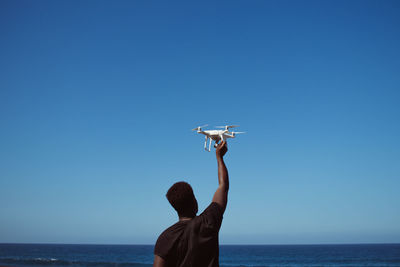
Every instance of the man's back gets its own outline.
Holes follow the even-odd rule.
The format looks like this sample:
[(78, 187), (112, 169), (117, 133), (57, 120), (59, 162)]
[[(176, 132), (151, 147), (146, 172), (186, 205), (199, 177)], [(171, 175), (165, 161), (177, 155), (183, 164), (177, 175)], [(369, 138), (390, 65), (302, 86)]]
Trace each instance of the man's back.
[(155, 245), (154, 254), (160, 256), (168, 263), (167, 266), (182, 267), (191, 266), (212, 267), (219, 266), (218, 260), (219, 254), (218, 234), (221, 224), (223, 216), (223, 208), (218, 204), (213, 202), (205, 209), (203, 213), (190, 220), (183, 220), (178, 222), (167, 229), (160, 235)]

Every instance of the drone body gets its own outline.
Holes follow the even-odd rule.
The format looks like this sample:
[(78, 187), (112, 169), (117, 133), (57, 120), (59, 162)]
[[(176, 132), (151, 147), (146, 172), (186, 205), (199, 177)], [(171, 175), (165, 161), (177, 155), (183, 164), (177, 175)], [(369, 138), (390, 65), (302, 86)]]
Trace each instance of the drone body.
[[(234, 138), (236, 134), (240, 134), (245, 132), (229, 132), (229, 128), (239, 127), (236, 125), (216, 126), (219, 128), (226, 128), (223, 130), (204, 130), (204, 132), (201, 128), (206, 126), (208, 125), (203, 125), (205, 126), (200, 126), (196, 128), (192, 129), (193, 130), (198, 132), (196, 133), (204, 134), (205, 138), (204, 149), (209, 152), (211, 151), (211, 144), (213, 139), (216, 143), (220, 141), (224, 141), (228, 138)], [(207, 149), (207, 143), (209, 140), (209, 145)], [(214, 147), (218, 146), (214, 143)]]

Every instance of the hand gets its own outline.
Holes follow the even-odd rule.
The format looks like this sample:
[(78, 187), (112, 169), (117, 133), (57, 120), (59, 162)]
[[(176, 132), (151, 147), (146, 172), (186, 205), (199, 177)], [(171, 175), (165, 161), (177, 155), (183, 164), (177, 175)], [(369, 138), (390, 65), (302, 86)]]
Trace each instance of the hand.
[(225, 155), (228, 150), (226, 141), (222, 141), (221, 143), (218, 143), (219, 142), (218, 140), (216, 149), (216, 154), (217, 158), (221, 158), (222, 159), (224, 155)]

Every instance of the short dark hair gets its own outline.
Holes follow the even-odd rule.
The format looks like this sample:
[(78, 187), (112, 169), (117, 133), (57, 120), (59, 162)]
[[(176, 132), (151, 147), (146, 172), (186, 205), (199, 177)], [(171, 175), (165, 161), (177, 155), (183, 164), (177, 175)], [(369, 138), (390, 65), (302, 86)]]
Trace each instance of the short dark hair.
[(195, 197), (191, 185), (186, 182), (181, 181), (174, 184), (170, 187), (166, 195), (167, 198), (170, 203), (177, 212), (180, 217), (195, 217), (198, 209), (197, 201)]

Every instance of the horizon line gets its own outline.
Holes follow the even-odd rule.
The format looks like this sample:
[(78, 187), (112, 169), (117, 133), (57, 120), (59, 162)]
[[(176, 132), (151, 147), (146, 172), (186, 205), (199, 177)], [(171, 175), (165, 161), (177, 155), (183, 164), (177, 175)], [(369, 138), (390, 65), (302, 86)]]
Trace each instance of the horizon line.
[[(300, 246), (331, 245), (400, 245), (400, 242), (372, 242), (370, 243), (367, 242), (363, 243), (296, 243), (288, 244), (290, 243), (258, 244), (259, 243), (252, 244), (248, 243), (244, 244), (232, 243), (219, 244), (219, 246)], [(122, 244), (112, 243), (108, 244), (104, 243), (59, 243), (43, 242), (39, 243), (31, 242), (0, 242), (0, 245), (81, 245), (114, 246), (153, 246), (156, 244)]]

